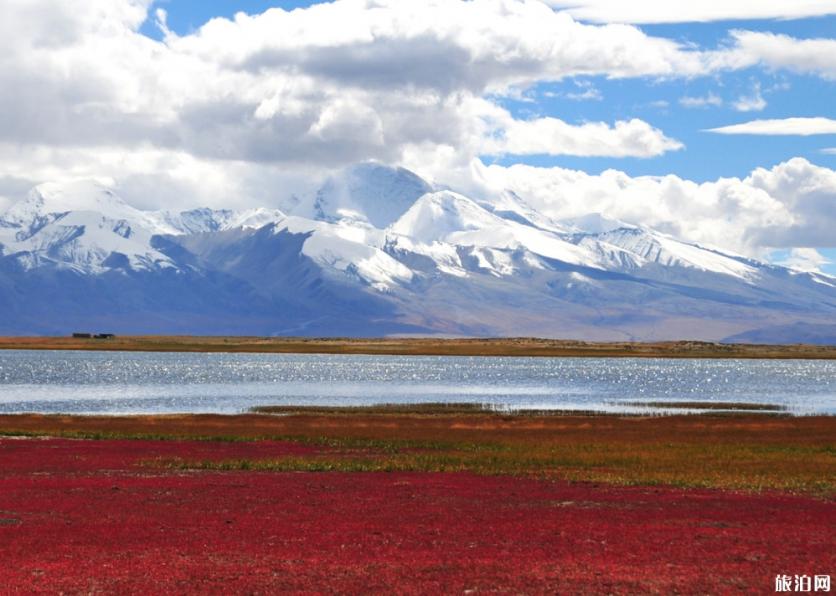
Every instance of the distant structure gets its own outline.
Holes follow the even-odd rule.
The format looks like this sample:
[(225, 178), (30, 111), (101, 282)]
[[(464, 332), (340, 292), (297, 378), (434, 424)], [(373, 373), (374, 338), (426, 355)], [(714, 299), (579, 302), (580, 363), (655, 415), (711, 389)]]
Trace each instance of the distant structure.
[(78, 332), (72, 333), (72, 338), (77, 339), (111, 339), (115, 338), (115, 334), (109, 333), (97, 333), (97, 334)]

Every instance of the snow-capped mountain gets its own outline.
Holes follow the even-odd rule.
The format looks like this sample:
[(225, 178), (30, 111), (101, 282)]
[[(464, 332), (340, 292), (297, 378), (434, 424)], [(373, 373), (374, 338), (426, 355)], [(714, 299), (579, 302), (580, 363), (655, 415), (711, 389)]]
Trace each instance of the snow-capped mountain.
[(356, 335), (419, 334), (541, 336), (603, 340), (693, 339), (836, 342), (836, 279), (822, 274), (800, 272), (682, 241), (661, 233), (594, 214), (557, 222), (532, 209), (523, 198), (510, 191), (490, 200), (435, 188), (408, 170), (363, 163), (333, 175), (316, 192), (281, 205), (283, 209), (143, 211), (128, 205), (112, 190), (94, 182), (40, 185), (0, 217), (0, 334), (65, 333), (79, 329), (97, 329), (120, 333)]

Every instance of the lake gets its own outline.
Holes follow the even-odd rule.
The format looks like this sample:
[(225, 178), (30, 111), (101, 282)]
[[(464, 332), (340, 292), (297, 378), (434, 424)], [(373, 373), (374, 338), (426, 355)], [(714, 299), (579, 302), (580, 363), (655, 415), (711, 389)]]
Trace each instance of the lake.
[(166, 413), (239, 413), (259, 405), (367, 405), (387, 403), (462, 402), (486, 404), (503, 409), (540, 409), (589, 410), (618, 413), (668, 412), (673, 410), (642, 405), (635, 402), (738, 402), (781, 405), (794, 414), (836, 414), (836, 361), (591, 358), (550, 358), (170, 353), (55, 351), (4, 351), (0, 353), (0, 413), (33, 412), (87, 414)]

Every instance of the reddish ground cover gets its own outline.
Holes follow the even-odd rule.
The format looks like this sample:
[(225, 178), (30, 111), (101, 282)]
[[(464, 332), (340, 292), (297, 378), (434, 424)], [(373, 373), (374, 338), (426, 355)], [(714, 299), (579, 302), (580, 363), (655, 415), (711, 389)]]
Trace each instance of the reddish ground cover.
[(0, 587), (9, 592), (227, 593), (232, 592), (265, 593), (285, 590), (358, 592), (372, 590), (417, 593), (484, 591), (591, 593), (684, 593), (773, 592), (775, 574), (824, 574), (836, 569), (833, 529), (836, 513), (835, 503), (806, 497), (564, 483), (519, 477), (405, 473), (307, 473), (176, 471), (143, 466), (148, 459), (174, 457), (208, 459), (259, 458), (310, 453), (317, 448), (277, 442), (237, 443), (178, 441), (77, 441), (62, 439), (0, 439)]

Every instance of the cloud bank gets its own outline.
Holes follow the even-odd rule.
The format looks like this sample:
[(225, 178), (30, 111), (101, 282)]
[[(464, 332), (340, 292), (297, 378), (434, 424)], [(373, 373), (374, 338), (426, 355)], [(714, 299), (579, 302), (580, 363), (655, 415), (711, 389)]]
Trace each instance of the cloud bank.
[(632, 177), (620, 171), (608, 170), (598, 175), (562, 168), (543, 168), (519, 164), (511, 166), (472, 164), (470, 170), (461, 174), (458, 184), (471, 184), (471, 192), (499, 195), (503, 190), (513, 190), (538, 210), (556, 219), (573, 218), (595, 211), (629, 223), (650, 226), (680, 238), (746, 255), (764, 258), (775, 248), (810, 247), (833, 247), (836, 243), (836, 171), (815, 165), (802, 158), (795, 158), (770, 168), (758, 168), (744, 178), (721, 178), (713, 182), (697, 183), (673, 175)]
[(563, 9), (576, 18), (597, 23), (629, 23), (638, 24), (704, 22), (747, 19), (796, 19), (836, 14), (836, 3), (832, 0), (796, 0), (792, 2), (765, 2), (761, 0), (706, 0), (688, 3), (659, 0), (633, 0), (629, 2), (618, 0), (547, 0), (550, 5)]
[[(719, 48), (705, 49), (649, 35), (629, 24), (586, 24), (537, 0), (426, 0), (341, 0), (291, 12), (276, 8), (259, 15), (214, 19), (190, 35), (177, 35), (166, 28), (164, 10), (154, 12), (165, 39), (156, 41), (138, 33), (151, 8), (150, 0), (9, 0), (0, 23), (0, 88), (15, 91), (0, 94), (0, 208), (21, 195), (28, 186), (51, 180), (95, 178), (118, 187), (121, 194), (139, 207), (238, 207), (276, 204), (312, 186), (330, 170), (364, 160), (406, 165), (442, 184), (460, 184), (489, 194), (508, 187), (559, 214), (574, 215), (582, 208), (662, 227), (688, 238), (755, 252), (777, 240), (787, 246), (812, 246), (826, 236), (815, 222), (834, 222), (825, 205), (833, 199), (832, 171), (793, 160), (762, 172), (791, 171), (798, 184), (784, 194), (761, 188), (754, 180), (768, 174), (697, 184), (676, 177), (634, 178), (610, 170), (598, 176), (557, 168), (482, 166), (479, 158), (537, 155), (648, 158), (683, 149), (683, 143), (652, 122), (626, 115), (607, 121), (573, 121), (555, 114), (520, 115), (505, 107), (505, 101), (538, 84), (591, 76), (615, 79), (685, 80), (738, 69), (787, 70), (834, 80), (834, 39), (807, 39), (737, 30)], [(706, 20), (736, 9), (774, 19), (830, 13), (832, 3), (802, 2), (768, 10), (753, 3), (726, 2), (723, 9), (698, 7), (689, 18)], [(721, 133), (802, 134), (830, 129), (834, 121), (821, 118), (754, 121), (713, 130)], [(597, 88), (580, 86), (575, 100), (600, 100)], [(759, 94), (738, 101), (738, 109), (760, 109)], [(641, 15), (643, 4), (630, 6)]]

